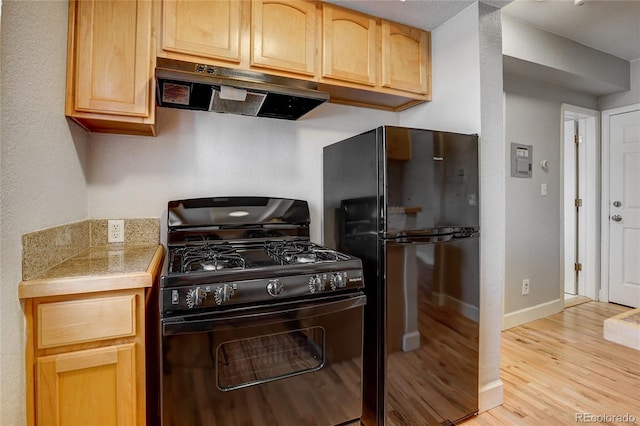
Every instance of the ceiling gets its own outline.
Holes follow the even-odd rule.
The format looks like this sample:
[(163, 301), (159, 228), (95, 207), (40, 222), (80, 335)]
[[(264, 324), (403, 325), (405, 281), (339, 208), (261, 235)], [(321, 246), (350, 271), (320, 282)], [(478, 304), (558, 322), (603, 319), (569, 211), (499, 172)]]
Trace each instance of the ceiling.
[[(640, 58), (640, 0), (581, 0), (585, 3), (581, 6), (574, 5), (575, 0), (494, 0), (482, 2), (501, 8), (503, 13), (536, 27), (556, 34), (629, 61)], [(431, 31), (473, 3), (468, 0), (329, 0), (328, 2), (401, 23)]]
[(640, 0), (583, 0), (583, 5), (579, 6), (575, 4), (574, 0), (544, 0), (540, 1), (526, 0), (515, 0), (502, 9), (502, 13), (511, 17), (525, 22), (533, 26), (567, 38), (587, 46), (610, 54), (629, 61), (640, 59)]

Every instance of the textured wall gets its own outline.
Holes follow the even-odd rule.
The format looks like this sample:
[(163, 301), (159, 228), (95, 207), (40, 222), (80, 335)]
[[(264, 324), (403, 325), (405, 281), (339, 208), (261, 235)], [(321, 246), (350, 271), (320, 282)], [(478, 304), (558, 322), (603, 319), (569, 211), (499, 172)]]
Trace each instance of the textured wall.
[[(596, 110), (598, 100), (593, 96), (577, 93), (558, 87), (552, 87), (520, 77), (505, 76), (506, 105), (505, 110), (505, 142), (506, 196), (509, 201), (506, 206), (506, 262), (504, 295), (505, 299), (505, 315), (532, 308), (558, 300), (562, 278), (560, 274), (562, 257), (561, 234), (560, 199), (562, 179), (560, 166), (561, 156), (561, 103), (565, 103)], [(533, 177), (529, 179), (510, 177), (509, 151), (511, 142), (533, 145)], [(530, 278), (530, 293), (524, 297), (521, 293), (521, 283), (524, 278)], [(538, 162), (543, 159), (549, 162), (549, 172), (543, 173)], [(547, 183), (547, 196), (542, 196), (539, 189), (542, 183)]]
[(397, 113), (326, 104), (299, 121), (292, 121), (170, 109), (158, 109), (158, 137), (152, 138), (92, 134), (89, 146), (89, 215), (93, 218), (128, 217), (161, 217), (161, 237), (166, 238), (166, 208), (168, 200), (197, 197), (244, 195), (272, 196), (305, 199), (310, 203), (312, 239), (321, 241), (322, 187), (322, 148), (326, 145), (382, 124), (397, 124)]
[(1, 247), (0, 306), (0, 424), (19, 425), (25, 423), (25, 383), (24, 354), (25, 344), (23, 312), (17, 296), (17, 287), (21, 277), (21, 235), (28, 232), (85, 218), (87, 214), (87, 194), (84, 170), (86, 155), (86, 134), (64, 118), (64, 96), (65, 90), (67, 1), (7, 1), (2, 2), (1, 47), (1, 103), (1, 183), (0, 232)]
[(616, 93), (599, 98), (598, 101), (599, 110), (604, 111), (610, 109), (632, 105), (640, 104), (640, 58), (630, 62), (630, 90), (624, 92)]
[[(88, 218), (109, 218), (160, 217), (164, 232), (167, 201), (174, 198), (220, 195), (269, 195), (307, 199), (310, 203), (312, 216), (312, 239), (321, 240), (322, 184), (322, 146), (379, 125), (402, 124), (478, 133), (480, 126), (478, 6), (474, 5), (434, 32), (434, 61), (448, 62), (434, 83), (434, 100), (431, 104), (408, 110), (400, 114), (328, 104), (321, 107), (304, 120), (293, 122), (200, 112), (158, 110), (158, 138), (149, 138), (94, 134), (88, 135), (64, 119), (64, 91), (66, 47), (67, 3), (61, 0), (42, 2), (3, 2), (2, 31), (2, 217), (2, 270), (1, 385), (0, 416), (3, 424), (22, 424), (24, 420), (24, 343), (22, 311), (17, 299), (17, 284), (20, 278), (20, 234)], [(482, 268), (499, 269), (501, 264), (486, 256)], [(493, 359), (488, 367), (491, 376), (497, 374), (499, 360)], [(501, 313), (495, 306), (489, 314), (493, 324)], [(445, 74), (450, 66), (461, 78), (453, 79)], [(453, 48), (466, 59), (460, 63)], [(499, 351), (493, 338), (491, 353)]]

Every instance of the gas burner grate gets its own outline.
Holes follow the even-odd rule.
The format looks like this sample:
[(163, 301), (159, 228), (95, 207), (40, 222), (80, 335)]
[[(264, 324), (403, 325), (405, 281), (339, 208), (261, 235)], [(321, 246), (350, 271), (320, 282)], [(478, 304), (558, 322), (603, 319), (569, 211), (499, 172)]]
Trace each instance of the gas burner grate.
[(229, 243), (221, 243), (219, 244), (211, 244), (181, 247), (174, 250), (173, 255), (175, 258), (173, 263), (175, 272), (180, 272), (184, 273), (200, 271), (214, 271), (230, 269), (243, 269), (246, 267), (245, 260)]
[(289, 263), (312, 263), (324, 261), (337, 261), (341, 259), (339, 253), (333, 250), (318, 246), (309, 241), (296, 240), (298, 241), (273, 241), (265, 244), (265, 249), (274, 256), (284, 260)]

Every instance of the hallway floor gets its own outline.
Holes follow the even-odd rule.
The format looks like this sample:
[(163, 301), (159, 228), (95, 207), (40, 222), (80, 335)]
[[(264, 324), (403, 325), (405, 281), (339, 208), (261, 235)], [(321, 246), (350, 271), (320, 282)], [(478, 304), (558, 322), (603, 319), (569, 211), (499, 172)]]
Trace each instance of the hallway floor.
[(605, 340), (603, 336), (603, 324), (605, 319), (632, 310), (620, 305), (592, 301), (574, 306), (554, 315), (506, 330), (502, 334), (501, 365), (501, 378), (504, 384), (504, 404), (482, 414), (462, 424), (468, 426), (528, 425), (574, 425), (578, 423), (605, 423), (611, 425), (640, 425), (640, 402), (637, 397), (640, 384), (640, 353), (633, 349)]

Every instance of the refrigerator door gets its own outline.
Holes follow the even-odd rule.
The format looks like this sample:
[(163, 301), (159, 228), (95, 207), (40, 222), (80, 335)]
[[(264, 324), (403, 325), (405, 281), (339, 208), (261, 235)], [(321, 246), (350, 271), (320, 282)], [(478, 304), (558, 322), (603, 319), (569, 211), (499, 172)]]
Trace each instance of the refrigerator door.
[(386, 334), (386, 424), (429, 425), (453, 424), (476, 413), (478, 409), (478, 350), (479, 290), (478, 286), (479, 264), (478, 258), (479, 238), (473, 237), (432, 244), (402, 243), (387, 240), (385, 252), (386, 281), (385, 286)]
[(381, 177), (379, 192), (382, 196), (382, 237), (389, 238), (410, 234), (430, 233), (454, 233), (451, 228), (472, 227), (479, 228), (478, 189), (478, 136), (408, 128), (392, 127), (383, 127), (381, 153), (382, 160), (379, 164)]
[(363, 367), (363, 425), (431, 425), (450, 424), (477, 412), (479, 284), (478, 136), (417, 129), (382, 126), (325, 147), (323, 160), (324, 222), (324, 244), (362, 259), (367, 303), (365, 309)]

